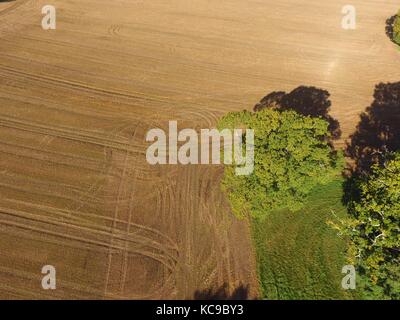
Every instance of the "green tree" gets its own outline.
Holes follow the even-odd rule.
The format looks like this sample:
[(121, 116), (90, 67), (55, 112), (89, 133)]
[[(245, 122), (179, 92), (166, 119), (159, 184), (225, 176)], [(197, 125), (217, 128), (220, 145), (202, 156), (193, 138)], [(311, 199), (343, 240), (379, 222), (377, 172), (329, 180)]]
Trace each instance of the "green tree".
[(341, 222), (339, 229), (351, 239), (350, 250), (350, 262), (357, 265), (361, 276), (360, 284), (366, 289), (367, 296), (375, 298), (385, 298), (400, 299), (400, 261), (399, 257), (400, 247), (400, 153), (387, 154), (384, 165), (373, 165), (372, 172), (368, 177), (358, 181), (354, 184), (353, 191), (356, 195), (350, 202), (349, 206), (351, 218)]
[(400, 45), (400, 9), (395, 20), (393, 27), (393, 33), (394, 41), (398, 44)]
[(219, 122), (218, 128), (221, 130), (225, 128), (231, 129), (240, 128), (253, 129), (255, 134), (254, 145), (254, 157), (255, 163), (253, 173), (247, 176), (241, 176), (235, 175), (234, 166), (226, 166), (221, 188), (226, 192), (234, 214), (239, 217), (243, 217), (249, 214), (254, 217), (264, 218), (272, 209), (288, 208), (292, 210), (300, 209), (311, 190), (319, 184), (326, 184), (339, 174), (343, 167), (343, 155), (333, 150), (329, 143), (330, 134), (328, 130), (328, 122), (320, 118), (315, 118), (301, 115), (293, 111), (281, 111), (270, 109), (264, 109), (254, 113), (246, 111), (226, 114)]

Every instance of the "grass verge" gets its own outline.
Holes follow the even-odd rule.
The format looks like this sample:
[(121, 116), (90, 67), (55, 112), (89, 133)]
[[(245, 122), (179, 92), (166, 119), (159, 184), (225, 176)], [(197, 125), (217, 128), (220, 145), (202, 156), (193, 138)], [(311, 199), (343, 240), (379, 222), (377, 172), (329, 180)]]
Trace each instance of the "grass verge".
[(357, 291), (345, 291), (341, 286), (341, 281), (344, 276), (341, 272), (342, 268), (346, 263), (346, 241), (338, 236), (336, 232), (327, 224), (328, 219), (334, 219), (334, 214), (343, 218), (347, 213), (346, 209), (341, 200), (343, 191), (342, 186), (343, 180), (338, 179), (324, 186), (320, 186), (313, 191), (304, 208), (296, 212), (285, 210), (274, 211), (263, 220), (253, 219), (252, 224), (252, 229), (257, 258), (257, 266), (262, 296), (266, 299), (348, 299), (357, 298)]

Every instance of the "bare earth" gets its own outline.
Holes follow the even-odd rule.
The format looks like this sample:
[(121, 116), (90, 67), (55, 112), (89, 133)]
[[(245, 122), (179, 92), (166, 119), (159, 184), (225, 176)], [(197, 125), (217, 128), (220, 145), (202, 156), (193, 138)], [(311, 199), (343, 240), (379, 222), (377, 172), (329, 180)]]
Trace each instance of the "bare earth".
[[(346, 138), (355, 129), (359, 113), (371, 102), (374, 85), (380, 82), (400, 81), (400, 53), (386, 37), (384, 30), (386, 18), (394, 14), (400, 6), (399, 0), (352, 0), (358, 11), (357, 31), (341, 30), (341, 10), (348, 0), (261, 0), (257, 1), (233, 0), (151, 0), (89, 0), (51, 1), (57, 7), (57, 30), (45, 31), (41, 28), (41, 8), (49, 1), (35, 0), (19, 0), (0, 4), (0, 298), (132, 298), (143, 299), (166, 298), (194, 298), (196, 291), (219, 287), (226, 283), (230, 292), (242, 285), (249, 288), (249, 297), (258, 297), (256, 269), (248, 222), (234, 219), (218, 186), (223, 168), (212, 166), (151, 166), (147, 164), (145, 134), (150, 128), (166, 128), (169, 120), (177, 120), (180, 128), (207, 128), (215, 126), (218, 117), (229, 111), (249, 109), (267, 93), (277, 90), (290, 90), (300, 85), (312, 85), (326, 89), (332, 94), (332, 114), (339, 119)], [(41, 288), (41, 267), (48, 264), (57, 268), (57, 291), (46, 291)]]

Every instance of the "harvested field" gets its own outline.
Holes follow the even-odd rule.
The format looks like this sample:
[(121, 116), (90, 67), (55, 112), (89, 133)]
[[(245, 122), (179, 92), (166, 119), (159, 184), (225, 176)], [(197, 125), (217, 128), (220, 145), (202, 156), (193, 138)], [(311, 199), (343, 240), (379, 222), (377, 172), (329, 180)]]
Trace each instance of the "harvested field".
[[(371, 101), (375, 83), (400, 80), (400, 53), (385, 36), (385, 20), (396, 12), (399, 6), (398, 0), (353, 0), (358, 12), (358, 29), (351, 31), (341, 29), (341, 8), (348, 2), (307, 0), (251, 1), (121, 0), (51, 1), (57, 9), (57, 29), (44, 31), (41, 26), (41, 8), (49, 3), (42, 0), (17, 0), (0, 4), (0, 298), (70, 298), (119, 299), (192, 298), (199, 292), (227, 284), (228, 293), (240, 286), (248, 287), (248, 297), (257, 297), (259, 293), (254, 255), (248, 222), (234, 219), (218, 186), (223, 168), (212, 166), (150, 166), (146, 161), (145, 133), (153, 127), (167, 128), (169, 120), (177, 120), (180, 128), (210, 128), (226, 112), (252, 108), (266, 93), (278, 90), (288, 91), (302, 84), (324, 88), (332, 94), (332, 115), (340, 121), (345, 138), (354, 131), (360, 113)], [(41, 267), (47, 263), (57, 268), (57, 290), (44, 291), (41, 287)]]

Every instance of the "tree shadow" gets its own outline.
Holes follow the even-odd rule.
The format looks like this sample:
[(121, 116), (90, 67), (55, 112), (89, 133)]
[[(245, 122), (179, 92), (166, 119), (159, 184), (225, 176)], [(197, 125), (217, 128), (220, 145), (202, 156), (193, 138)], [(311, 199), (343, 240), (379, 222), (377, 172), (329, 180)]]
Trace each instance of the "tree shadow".
[(328, 129), (332, 136), (332, 139), (339, 139), (341, 135), (341, 131), (339, 122), (328, 114), (331, 106), (331, 102), (329, 99), (330, 95), (328, 91), (310, 86), (300, 86), (289, 93), (281, 91), (272, 92), (266, 96), (257, 103), (254, 108), (254, 111), (258, 111), (267, 108), (272, 108), (284, 111), (289, 110), (293, 110), (305, 116), (318, 117), (322, 118), (329, 123)]
[(360, 121), (355, 132), (351, 137), (350, 143), (347, 143), (346, 151), (346, 155), (354, 161), (354, 166), (351, 170), (357, 175), (364, 175), (369, 174), (372, 164), (382, 164), (385, 159), (384, 155), (388, 152), (394, 152), (400, 150), (400, 82), (395, 83), (381, 83), (375, 86), (374, 99), (372, 103), (360, 117)]
[(199, 290), (195, 292), (194, 297), (195, 300), (245, 300), (249, 299), (249, 286), (239, 285), (233, 292), (229, 292), (228, 286), (225, 282), (221, 287), (215, 289), (211, 289)]

